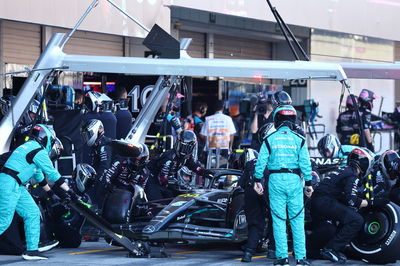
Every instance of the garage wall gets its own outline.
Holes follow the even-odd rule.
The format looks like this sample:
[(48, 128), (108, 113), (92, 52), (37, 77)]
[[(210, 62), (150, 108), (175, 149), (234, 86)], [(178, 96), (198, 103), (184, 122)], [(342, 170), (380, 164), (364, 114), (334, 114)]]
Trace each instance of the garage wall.
[[(64, 52), (68, 54), (81, 54), (92, 55), (115, 56), (123, 56), (123, 37), (119, 36), (94, 33), (92, 32), (76, 31), (64, 48)], [(51, 32), (69, 33), (70, 30), (59, 28), (53, 28)]]
[(1, 26), (1, 36), (3, 43), (3, 57), (4, 63), (9, 64), (17, 64), (32, 65), (35, 63), (41, 52), (41, 47), (40, 43), (41, 37), (41, 33), (40, 26), (32, 24), (15, 22), (11, 21), (2, 21)]
[(220, 35), (214, 35), (214, 58), (239, 59), (248, 59), (263, 60), (272, 59), (272, 55), (271, 48), (272, 47), (271, 43), (255, 40), (245, 39), (236, 37)]

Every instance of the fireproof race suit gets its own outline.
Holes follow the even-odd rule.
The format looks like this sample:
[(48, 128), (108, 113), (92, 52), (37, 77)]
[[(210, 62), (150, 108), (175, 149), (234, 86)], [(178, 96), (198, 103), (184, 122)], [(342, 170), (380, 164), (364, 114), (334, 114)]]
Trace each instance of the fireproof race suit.
[(313, 217), (313, 220), (328, 220), (337, 221), (340, 223), (341, 229), (337, 231), (334, 237), (326, 244), (326, 248), (335, 250), (336, 251), (343, 251), (344, 247), (348, 244), (361, 228), (363, 223), (363, 217), (355, 210), (359, 208), (362, 201), (358, 194), (358, 187), (360, 180), (355, 169), (351, 166), (346, 167), (330, 172), (328, 176), (323, 179), (316, 188), (313, 194), (311, 205), (311, 213)]
[(112, 156), (111, 139), (107, 138), (108, 137), (104, 137), (92, 147), (90, 152), (91, 164), (96, 171), (97, 175), (94, 184), (94, 188), (89, 189), (88, 193), (94, 203), (101, 207), (105, 196), (105, 189), (106, 185), (102, 177), (105, 173), (111, 166)]
[(296, 259), (303, 259), (306, 257), (305, 242), (303, 199), (303, 183), (300, 174), (302, 173), (303, 177), (307, 184), (311, 183), (311, 164), (307, 148), (304, 137), (292, 131), (286, 126), (281, 126), (278, 130), (270, 134), (264, 141), (261, 148), (258, 160), (256, 165), (255, 178), (259, 180), (263, 177), (264, 170), (267, 165), (270, 174), (268, 183), (270, 204), (273, 220), (273, 228), (276, 247), (276, 257), (280, 259), (288, 257), (286, 227), (286, 214), (288, 210), (294, 243), (294, 247)]
[[(9, 226), (13, 218), (15, 210), (24, 220), (24, 226), (28, 251), (37, 250), (40, 236), (40, 212), (38, 207), (27, 190), (24, 185), (29, 182), (29, 180), (33, 178), (43, 186), (45, 182), (43, 173), (47, 174), (47, 178), (55, 182), (59, 180), (61, 176), (53, 166), (48, 154), (51, 149), (50, 139), (48, 142), (45, 149), (35, 140), (30, 140), (17, 148), (11, 155), (1, 170), (0, 177), (0, 234), (2, 234)], [(52, 133), (47, 132), (49, 136)]]
[(131, 162), (127, 159), (122, 159), (114, 162), (110, 169), (106, 171), (104, 176), (106, 180), (105, 180), (108, 184), (112, 184), (118, 187), (122, 187), (126, 188), (130, 190), (134, 189), (135, 184), (140, 186), (144, 188), (150, 173), (148, 169), (145, 167), (137, 170), (133, 170), (131, 166)]
[(346, 111), (340, 114), (337, 120), (336, 132), (337, 132), (340, 137), (340, 142), (343, 144), (350, 144), (350, 139), (353, 134), (356, 133), (355, 128), (358, 128), (358, 122), (357, 124), (356, 114), (354, 110), (346, 110)]
[(338, 153), (338, 157), (341, 161), (341, 167), (345, 167), (347, 164), (347, 158), (351, 151), (358, 147), (357, 146), (349, 145), (341, 145), (341, 146)]
[[(176, 185), (179, 181), (177, 177), (178, 170), (185, 166), (195, 173), (199, 175), (203, 175), (205, 170), (198, 161), (197, 163), (192, 156), (185, 158), (178, 156), (175, 150), (168, 150), (156, 158), (150, 161), (147, 166), (151, 174), (151, 176), (148, 181), (145, 190), (149, 200), (153, 200), (165, 198), (174, 196), (171, 190), (172, 186)], [(164, 189), (168, 187), (170, 189)]]

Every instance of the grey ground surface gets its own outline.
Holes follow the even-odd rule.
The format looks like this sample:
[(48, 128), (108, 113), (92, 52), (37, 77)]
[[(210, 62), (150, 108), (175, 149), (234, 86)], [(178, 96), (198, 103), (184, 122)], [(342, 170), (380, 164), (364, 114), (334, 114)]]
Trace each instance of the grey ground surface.
[[(127, 252), (117, 247), (109, 245), (102, 240), (98, 242), (83, 242), (79, 249), (65, 249), (57, 248), (45, 253), (49, 256), (49, 260), (33, 262), (27, 261), (23, 261), (20, 256), (0, 256), (0, 265), (56, 265), (147, 265), (172, 265), (176, 266), (181, 265), (260, 265), (272, 265), (273, 260), (267, 260), (263, 254), (257, 254), (252, 263), (246, 264), (240, 262), (240, 258), (242, 253), (237, 246), (228, 246), (211, 244), (207, 245), (181, 245), (171, 244), (166, 246), (166, 251), (170, 256), (167, 258), (161, 258), (159, 248), (152, 247), (152, 258), (127, 258)], [(334, 265), (334, 264), (324, 261), (313, 261), (311, 265)], [(345, 265), (368, 265), (360, 261), (350, 261)], [(295, 265), (293, 259), (291, 265)], [(400, 265), (399, 261), (396, 265)]]

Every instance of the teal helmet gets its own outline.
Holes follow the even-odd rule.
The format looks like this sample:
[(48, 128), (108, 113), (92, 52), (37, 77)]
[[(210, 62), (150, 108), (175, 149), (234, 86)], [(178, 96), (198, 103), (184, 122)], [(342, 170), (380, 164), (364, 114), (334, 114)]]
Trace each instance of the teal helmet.
[(279, 106), (274, 112), (273, 116), (275, 127), (275, 128), (279, 128), (282, 124), (290, 123), (288, 124), (295, 124), (297, 116), (297, 113), (293, 106), (289, 105), (282, 105), (284, 106)]
[(45, 125), (41, 124), (38, 124), (33, 127), (32, 132), (32, 138), (42, 145), (49, 154), (51, 153), (53, 146), (56, 142), (57, 139), (54, 130)]

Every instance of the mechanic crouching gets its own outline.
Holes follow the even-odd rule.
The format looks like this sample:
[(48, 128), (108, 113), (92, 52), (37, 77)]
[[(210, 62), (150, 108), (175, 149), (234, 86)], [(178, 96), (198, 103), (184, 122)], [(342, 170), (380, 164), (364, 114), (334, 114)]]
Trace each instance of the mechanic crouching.
[[(239, 169), (244, 169), (243, 174), (238, 185), (244, 189), (244, 209), (246, 217), (248, 232), (248, 236), (243, 257), (242, 258), (242, 262), (251, 262), (252, 257), (256, 251), (257, 248), (264, 235), (266, 224), (266, 219), (268, 215), (267, 210), (267, 194), (260, 195), (254, 191), (254, 182), (253, 177), (258, 156), (258, 152), (252, 149), (246, 149), (240, 156), (238, 162)], [(268, 250), (275, 250), (274, 240), (272, 234), (272, 222), (268, 229)], [(267, 179), (263, 179), (264, 182)]]
[(150, 174), (149, 170), (146, 167), (149, 157), (149, 151), (148, 147), (144, 144), (139, 144), (136, 146), (140, 147), (141, 151), (140, 155), (136, 157), (132, 158), (124, 158), (116, 160), (112, 165), (110, 169), (106, 171), (104, 176), (106, 184), (112, 185), (118, 188), (126, 189), (133, 192), (135, 185), (137, 185), (143, 188), (145, 187), (148, 178)]
[[(339, 222), (339, 227), (336, 231), (335, 235), (327, 242), (321, 253), (322, 257), (333, 262), (342, 263), (346, 263), (346, 256), (342, 253), (345, 247), (357, 234), (363, 224), (363, 218), (357, 211), (357, 209), (365, 207), (373, 203), (366, 200), (362, 199), (358, 193), (358, 187), (364, 177), (368, 176), (373, 163), (373, 158), (367, 149), (360, 148), (356, 148), (348, 155), (348, 166), (329, 173), (329, 175), (323, 179), (315, 189), (311, 203), (311, 212), (313, 221), (323, 221), (330, 220), (334, 222)], [(316, 225), (317, 229), (320, 226)]]
[(273, 230), (276, 248), (276, 255), (277, 259), (273, 265), (289, 265), (288, 257), (287, 232), (286, 224), (288, 211), (294, 244), (294, 251), (297, 265), (308, 265), (310, 264), (306, 259), (304, 216), (303, 189), (303, 181), (300, 175), (302, 172), (306, 185), (305, 195), (310, 197), (313, 191), (311, 184), (311, 164), (306, 143), (304, 137), (295, 132), (290, 129), (296, 120), (296, 112), (294, 108), (289, 105), (277, 107), (273, 116), (276, 131), (270, 134), (265, 138), (261, 148), (260, 153), (255, 170), (255, 180), (254, 189), (261, 196), (264, 189), (260, 180), (264, 177), (264, 170), (268, 165), (269, 175), (268, 185), (271, 214), (273, 218)]
[(14, 215), (15, 210), (23, 219), (27, 246), (27, 251), (22, 254), (23, 259), (28, 260), (42, 260), (48, 258), (39, 253), (40, 223), (40, 212), (32, 197), (27, 190), (25, 186), (31, 179), (35, 179), (52, 198), (54, 194), (47, 183), (44, 175), (45, 173), (48, 179), (55, 182), (54, 188), (60, 187), (58, 195), (62, 198), (76, 198), (75, 194), (69, 188), (67, 184), (62, 181), (61, 176), (52, 164), (51, 158), (55, 154), (59, 155), (62, 148), (61, 142), (56, 137), (54, 132), (49, 129), (44, 125), (38, 124), (33, 127), (32, 132), (32, 139), (21, 145), (14, 150), (3, 166), (0, 173), (0, 235), (9, 227)]
[(192, 171), (196, 174), (201, 176), (205, 176), (209, 173), (202, 165), (193, 158), (193, 153), (197, 143), (196, 135), (192, 131), (186, 130), (181, 130), (174, 145), (174, 149), (168, 150), (149, 162), (148, 166), (151, 176), (146, 184), (145, 191), (149, 201), (175, 197), (179, 192), (176, 188), (177, 184), (179, 187), (181, 180), (177, 179), (177, 173), (183, 166), (187, 166)]
[(105, 136), (105, 132), (103, 124), (100, 120), (96, 119), (91, 119), (83, 123), (81, 127), (81, 135), (85, 144), (90, 148), (90, 153), (91, 165), (95, 170), (97, 174), (93, 189), (89, 189), (88, 194), (95, 205), (96, 203), (99, 208), (102, 208), (106, 192), (105, 188), (106, 184), (100, 179), (111, 166), (112, 156), (111, 139)]

